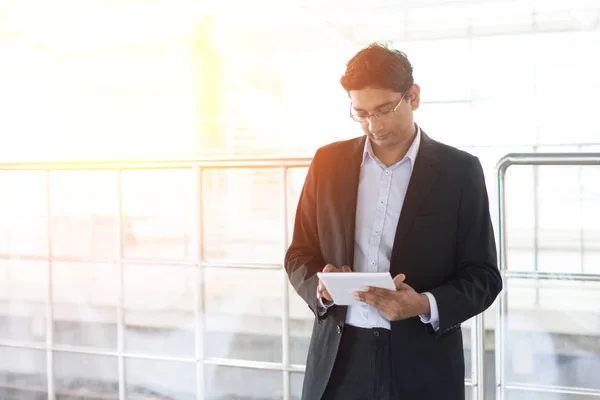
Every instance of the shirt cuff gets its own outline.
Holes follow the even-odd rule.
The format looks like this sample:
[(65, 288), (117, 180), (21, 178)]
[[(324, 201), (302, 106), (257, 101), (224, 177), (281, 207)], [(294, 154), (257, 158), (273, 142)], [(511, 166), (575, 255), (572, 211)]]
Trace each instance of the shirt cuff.
[(439, 311), (437, 306), (437, 302), (434, 296), (429, 292), (422, 293), (427, 296), (430, 306), (430, 314), (424, 314), (419, 316), (421, 321), (426, 324), (430, 324), (436, 332), (439, 328)]
[(335, 303), (328, 300), (325, 299), (325, 301), (322, 297), (318, 299), (318, 304), (319, 306), (324, 308), (327, 309), (333, 305)]

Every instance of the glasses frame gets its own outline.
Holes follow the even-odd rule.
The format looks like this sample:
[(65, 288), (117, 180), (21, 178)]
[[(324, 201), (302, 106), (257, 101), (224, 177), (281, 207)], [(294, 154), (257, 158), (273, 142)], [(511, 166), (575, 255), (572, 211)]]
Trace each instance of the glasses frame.
[(360, 123), (364, 123), (368, 121), (373, 117), (379, 120), (383, 120), (390, 117), (398, 108), (402, 103), (403, 100), (408, 92), (407, 90), (402, 96), (400, 100), (397, 105), (393, 108), (387, 111), (382, 111), (374, 113), (368, 114), (367, 116), (363, 117), (358, 116), (357, 114), (352, 112), (353, 110), (353, 103), (350, 104), (350, 118), (354, 121)]

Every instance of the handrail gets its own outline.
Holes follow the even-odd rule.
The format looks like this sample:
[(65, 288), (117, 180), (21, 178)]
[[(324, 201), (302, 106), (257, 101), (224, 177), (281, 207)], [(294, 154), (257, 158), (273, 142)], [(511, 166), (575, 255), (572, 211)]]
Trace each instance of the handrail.
[[(124, 266), (132, 261), (124, 257), (123, 231), (124, 227), (123, 208), (123, 171), (132, 170), (146, 170), (189, 169), (194, 175), (193, 206), (192, 231), (190, 240), (192, 244), (192, 258), (189, 263), (180, 261), (177, 265), (185, 265), (195, 268), (194, 305), (195, 358), (193, 362), (196, 368), (196, 394), (198, 399), (204, 398), (205, 364), (211, 362), (218, 365), (239, 364), (240, 360), (214, 360), (207, 358), (204, 352), (204, 279), (203, 275), (205, 267), (218, 267), (219, 263), (208, 263), (204, 255), (204, 235), (202, 211), (203, 171), (211, 169), (277, 169), (281, 178), (281, 199), (282, 209), (287, 212), (288, 169), (310, 167), (311, 158), (233, 158), (226, 159), (207, 159), (172, 161), (147, 161), (135, 162), (121, 161), (97, 162), (0, 163), (0, 172), (19, 171), (39, 171), (45, 174), (45, 185), (47, 204), (46, 227), (48, 239), (48, 254), (41, 259), (47, 262), (48, 276), (52, 276), (53, 263), (62, 258), (52, 254), (52, 233), (50, 194), (52, 171), (74, 171), (109, 170), (117, 172), (115, 179), (117, 219), (116, 236), (118, 242), (111, 262), (117, 263), (119, 271), (119, 303), (117, 311), (117, 351), (112, 353), (118, 360), (119, 400), (126, 399), (125, 380), (125, 360), (129, 354), (125, 351), (124, 284)], [(270, 365), (267, 369), (275, 369), (282, 372), (283, 400), (291, 399), (290, 373), (299, 369), (290, 362), (289, 297), (289, 289), (287, 283), (287, 276), (280, 265), (250, 264), (230, 264), (234, 267), (248, 269), (269, 269), (282, 271), (283, 310), (282, 327), (282, 363)], [(46, 305), (46, 342), (38, 347), (46, 350), (46, 371), (48, 400), (54, 400), (57, 392), (54, 383), (54, 353), (58, 348), (53, 337), (53, 326), (54, 316), (52, 279), (47, 282)], [(287, 246), (287, 217), (282, 224), (282, 246)], [(246, 362), (242, 360), (240, 365), (247, 368), (266, 367), (259, 362)], [(149, 260), (132, 260), (136, 263), (152, 262)], [(1, 346), (12, 346), (8, 342), (0, 341)], [(23, 255), (19, 258), (29, 259), (35, 257)], [(23, 348), (37, 348), (33, 345), (24, 345)], [(0, 259), (10, 257), (0, 253)], [(149, 359), (159, 359), (152, 354)], [(91, 262), (98, 262), (98, 259), (92, 259)]]
[[(122, 183), (121, 170), (190, 169), (195, 173), (194, 201), (200, 203), (195, 209), (192, 240), (196, 245), (193, 259), (189, 264), (197, 269), (197, 290), (195, 294), (196, 338), (196, 359), (201, 360), (205, 359), (202, 349), (203, 337), (197, 332), (202, 330), (201, 312), (204, 306), (202, 302), (203, 279), (202, 275), (203, 267), (207, 265), (203, 257), (202, 199), (202, 171), (209, 169), (249, 168), (256, 169), (271, 168), (280, 170), (282, 188), (281, 197), (284, 213), (287, 209), (287, 170), (293, 168), (304, 168), (310, 166), (312, 158), (307, 157), (289, 158), (268, 158), (260, 157), (248, 158), (235, 157), (224, 159), (209, 158), (194, 160), (170, 161), (155, 160), (135, 162), (124, 161), (90, 162), (0, 163), (0, 171), (41, 171), (46, 173), (46, 191), (51, 185), (51, 171), (119, 170), (117, 186), (120, 198), (122, 193)], [(479, 313), (473, 320), (473, 326), (471, 330), (471, 356), (472, 370), (471, 377), (465, 379), (465, 385), (471, 387), (474, 399), (485, 399), (484, 360), (485, 356), (484, 335), (484, 315)], [(282, 362), (284, 374), (284, 399), (290, 398), (290, 386), (289, 327), (286, 318), (289, 299), (287, 280), (283, 286), (284, 310), (282, 321)], [(55, 389), (52, 383), (53, 367), (52, 358), (55, 347), (51, 333), (53, 316), (52, 303), (52, 288), (49, 284), (47, 304), (47, 344), (43, 347), (47, 352), (48, 397), (53, 397)], [(117, 256), (110, 261), (118, 263), (121, 275), (124, 263), (147, 262), (151, 260), (125, 260), (122, 256), (122, 215), (120, 199), (117, 203), (119, 214), (117, 233), (119, 244), (116, 250)], [(123, 316), (120, 312), (118, 320), (118, 334), (119, 380), (124, 380), (124, 359), (127, 355), (123, 347), (124, 340), (122, 336), (124, 324)], [(203, 393), (203, 362), (197, 362), (198, 393)], [(281, 227), (284, 246), (287, 246), (288, 226), (285, 217)], [(62, 259), (49, 253), (43, 260), (47, 261), (51, 270), (53, 261)], [(125, 398), (122, 385), (120, 389), (120, 399)], [(261, 266), (259, 268), (280, 268), (276, 266)], [(51, 227), (48, 221), (48, 233), (51, 237)], [(242, 265), (241, 268), (251, 268), (256, 266)], [(23, 254), (22, 258), (32, 258)], [(0, 259), (7, 256), (0, 254)]]
[(194, 160), (171, 161), (167, 160), (130, 161), (86, 162), (46, 162), (0, 163), (0, 170), (37, 170), (41, 171), (48, 170), (108, 170), (131, 169), (176, 169), (197, 167), (202, 169), (229, 168), (294, 168), (309, 167), (312, 157), (282, 158), (248, 157), (231, 157), (229, 158), (205, 158)]
[[(502, 279), (506, 284), (506, 280), (513, 277), (537, 279), (556, 279), (565, 278), (589, 281), (598, 281), (598, 274), (565, 273), (557, 274), (544, 274), (537, 271), (529, 271), (509, 272), (507, 263), (506, 228), (506, 173), (508, 168), (515, 165), (542, 166), (600, 166), (600, 153), (509, 153), (499, 160), (496, 167), (497, 171), (499, 226), (499, 262)], [(496, 400), (506, 400), (506, 389), (513, 387), (515, 385), (507, 385), (506, 378), (506, 324), (508, 300), (506, 285), (498, 298), (498, 302), (495, 341), (496, 381)], [(526, 390), (536, 390), (536, 384), (520, 384), (519, 388)]]

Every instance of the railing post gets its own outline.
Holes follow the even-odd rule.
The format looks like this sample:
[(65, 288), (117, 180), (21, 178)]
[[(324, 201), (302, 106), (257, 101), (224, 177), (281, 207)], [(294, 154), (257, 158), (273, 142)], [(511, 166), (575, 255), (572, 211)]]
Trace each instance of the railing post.
[[(289, 303), (289, 290), (288, 277), (285, 269), (282, 268), (283, 301), (282, 328), (282, 352), (283, 374), (283, 400), (289, 400), (291, 397), (290, 372), (290, 337), (289, 320), (290, 316)], [(288, 169), (284, 166), (280, 167), (281, 183), (281, 203), (282, 211), (281, 215), (282, 221), (282, 245), (284, 255), (289, 242), (288, 225), (288, 182), (287, 175)]]
[(192, 224), (191, 247), (192, 251), (191, 258), (195, 265), (194, 302), (194, 319), (195, 357), (196, 379), (196, 399), (201, 400), (205, 398), (205, 368), (204, 361), (205, 357), (204, 350), (204, 315), (205, 311), (204, 298), (204, 269), (203, 262), (205, 258), (204, 250), (203, 209), (203, 168), (195, 165), (192, 169), (193, 188), (192, 215)]
[(47, 231), (47, 264), (48, 262), (47, 277), (46, 308), (46, 343), (45, 347), (46, 351), (47, 387), (47, 394), (48, 400), (55, 400), (54, 369), (54, 356), (53, 349), (54, 343), (53, 336), (54, 322), (53, 291), (53, 245), (52, 236), (53, 226), (52, 222), (51, 181), (51, 170), (45, 170), (46, 182), (46, 193)]
[(499, 268), (503, 284), (503, 288), (498, 297), (498, 305), (496, 322), (495, 341), (496, 385), (496, 400), (505, 400), (505, 359), (506, 355), (505, 346), (505, 341), (507, 310), (507, 291), (508, 293), (506, 274), (507, 267), (506, 258), (506, 215), (505, 192), (505, 180), (507, 164), (501, 164), (498, 169), (498, 191), (499, 233)]
[(117, 343), (118, 365), (118, 376), (119, 400), (126, 400), (127, 396), (126, 391), (126, 368), (124, 355), (125, 351), (125, 284), (124, 261), (125, 255), (124, 236), (123, 195), (123, 170), (117, 169), (117, 230), (116, 234), (117, 238), (117, 249), (116, 250), (119, 280), (118, 287), (117, 329)]
[(507, 388), (550, 393), (565, 393), (600, 396), (600, 390), (576, 388), (566, 388), (559, 386), (528, 384), (517, 383), (508, 385), (506, 377), (507, 370), (506, 366), (508, 321), (508, 278), (531, 279), (535, 281), (542, 279), (569, 279), (583, 281), (600, 281), (600, 274), (581, 274), (573, 273), (551, 274), (539, 272), (536, 267), (534, 272), (508, 271), (507, 256), (506, 199), (506, 171), (511, 165), (552, 166), (584, 166), (588, 165), (600, 166), (600, 153), (517, 153), (506, 155), (497, 163), (499, 226), (499, 265), (504, 287), (498, 298), (495, 339), (496, 383), (496, 400), (505, 400)]

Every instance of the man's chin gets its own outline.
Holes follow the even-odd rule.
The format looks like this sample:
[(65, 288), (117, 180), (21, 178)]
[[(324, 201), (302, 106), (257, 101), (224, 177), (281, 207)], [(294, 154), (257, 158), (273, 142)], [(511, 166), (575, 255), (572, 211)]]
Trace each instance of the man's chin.
[(372, 135), (371, 138), (374, 144), (381, 146), (389, 146), (393, 144), (392, 135), (389, 133), (386, 134), (382, 135)]

